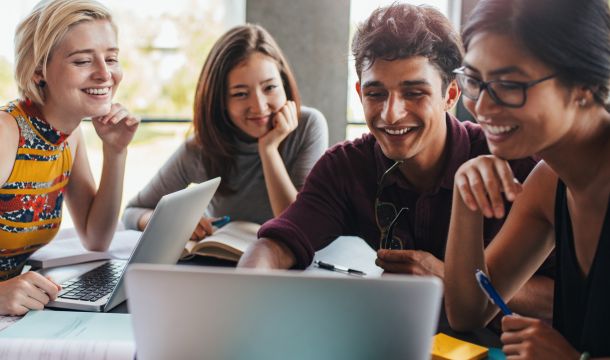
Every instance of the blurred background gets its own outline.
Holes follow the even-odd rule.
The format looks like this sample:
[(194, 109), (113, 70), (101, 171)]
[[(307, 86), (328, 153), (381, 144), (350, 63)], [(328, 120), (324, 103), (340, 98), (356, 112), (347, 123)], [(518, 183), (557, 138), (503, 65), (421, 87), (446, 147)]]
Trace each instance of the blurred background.
[[(100, 0), (112, 11), (119, 29), (120, 60), (125, 74), (115, 99), (144, 119), (129, 150), (123, 200), (124, 204), (138, 192), (192, 130), (191, 124), (194, 90), (201, 68), (210, 48), (219, 36), (233, 26), (249, 22), (261, 24), (274, 36), (285, 53), (295, 73), (304, 104), (318, 108), (324, 113), (329, 123), (331, 144), (347, 139), (352, 139), (367, 131), (359, 101), (354, 86), (357, 79), (349, 49), (354, 28), (377, 7), (392, 4), (394, 0), (176, 0), (169, 1), (148, 0)], [(13, 75), (13, 39), (16, 26), (39, 0), (35, 0), (3, 1), (0, 17), (0, 103), (5, 103), (18, 97)], [(402, 2), (434, 6), (451, 19), (455, 26), (460, 26), (462, 16), (470, 11), (476, 0), (419, 0)], [(88, 154), (95, 177), (98, 182), (101, 169), (101, 144), (90, 123), (84, 122), (82, 126), (86, 135)], [(64, 212), (63, 228), (72, 225), (68, 212)]]

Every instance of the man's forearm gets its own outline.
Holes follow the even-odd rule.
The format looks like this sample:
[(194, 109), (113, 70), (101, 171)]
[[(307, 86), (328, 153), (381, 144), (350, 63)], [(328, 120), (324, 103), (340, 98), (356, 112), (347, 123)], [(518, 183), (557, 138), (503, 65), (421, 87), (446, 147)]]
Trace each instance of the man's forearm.
[(245, 251), (240, 260), (237, 266), (247, 268), (290, 269), (296, 262), (295, 256), (286, 245), (274, 240), (266, 238), (259, 239)]

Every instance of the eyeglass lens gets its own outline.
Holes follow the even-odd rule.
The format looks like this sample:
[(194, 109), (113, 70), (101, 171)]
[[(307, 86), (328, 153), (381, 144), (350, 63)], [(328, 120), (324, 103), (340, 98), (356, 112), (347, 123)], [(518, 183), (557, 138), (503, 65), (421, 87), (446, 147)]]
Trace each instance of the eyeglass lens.
[(514, 106), (522, 105), (525, 101), (525, 94), (526, 88), (521, 84), (513, 82), (497, 81), (487, 82), (483, 82), (477, 79), (464, 74), (457, 74), (457, 80), (465, 96), (472, 100), (478, 100), (482, 91), (486, 89), (492, 99), (499, 103)]

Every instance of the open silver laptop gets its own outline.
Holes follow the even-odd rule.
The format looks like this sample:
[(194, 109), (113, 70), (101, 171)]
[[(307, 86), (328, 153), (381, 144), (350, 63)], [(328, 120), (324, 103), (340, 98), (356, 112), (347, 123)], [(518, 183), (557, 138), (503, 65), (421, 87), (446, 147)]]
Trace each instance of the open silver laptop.
[[(123, 277), (127, 263), (175, 264), (179, 258), (187, 242), (213, 196), (220, 183), (220, 178), (216, 178), (200, 184), (194, 185), (179, 191), (163, 196), (157, 205), (151, 218), (128, 261), (120, 260), (111, 260), (104, 262), (90, 271), (77, 277), (65, 281), (61, 284), (63, 289), (57, 299), (48, 303), (46, 307), (89, 311), (106, 312), (126, 300)], [(91, 290), (82, 290), (88, 285)]]
[(127, 274), (127, 290), (135, 335), (138, 359), (334, 359), (408, 359), (412, 360), (429, 359), (432, 337), (437, 326), (442, 294), (442, 284), (439, 279), (430, 277), (386, 276), (379, 278), (330, 277), (308, 272), (284, 271), (262, 271), (185, 266), (137, 265), (130, 265)]

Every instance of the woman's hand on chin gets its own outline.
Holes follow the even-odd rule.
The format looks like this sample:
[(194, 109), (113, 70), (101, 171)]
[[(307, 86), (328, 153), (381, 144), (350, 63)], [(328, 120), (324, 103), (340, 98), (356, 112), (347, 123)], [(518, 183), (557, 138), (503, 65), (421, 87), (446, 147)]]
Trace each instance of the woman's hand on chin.
[(113, 103), (109, 113), (103, 116), (93, 118), (92, 122), (97, 133), (104, 145), (118, 153), (122, 152), (132, 140), (140, 122), (140, 118), (130, 113), (125, 107), (118, 103)]
[(297, 111), (295, 101), (288, 101), (271, 119), (273, 126), (270, 131), (258, 139), (259, 151), (271, 149), (277, 149), (281, 143), (291, 132), (295, 130), (298, 124)]

